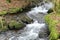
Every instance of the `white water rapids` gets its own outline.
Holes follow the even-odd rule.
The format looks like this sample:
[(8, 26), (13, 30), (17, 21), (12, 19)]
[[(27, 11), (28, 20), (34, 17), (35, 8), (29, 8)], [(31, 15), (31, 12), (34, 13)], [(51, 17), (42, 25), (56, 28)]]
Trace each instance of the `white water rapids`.
[(9, 38), (9, 40), (48, 40), (47, 32), (47, 28), (45, 23), (44, 22), (44, 17), (47, 13), (47, 12), (51, 7), (52, 9), (52, 3), (44, 3), (46, 4), (30, 9), (32, 10), (28, 12), (27, 15), (34, 20), (34, 22), (30, 24), (27, 24), (23, 31), (25, 32), (22, 32), (18, 37), (12, 36), (14, 37)]

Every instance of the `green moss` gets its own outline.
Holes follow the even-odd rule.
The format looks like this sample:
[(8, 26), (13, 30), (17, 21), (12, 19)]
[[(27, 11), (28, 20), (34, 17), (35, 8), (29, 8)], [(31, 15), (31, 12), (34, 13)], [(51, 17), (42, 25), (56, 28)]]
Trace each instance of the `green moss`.
[(1, 11), (0, 14), (1, 15), (7, 14), (7, 11)]
[(3, 31), (4, 31), (8, 30), (7, 25), (7, 24), (3, 18), (1, 16), (0, 19), (0, 32)]
[(7, 11), (8, 10), (4, 10), (0, 11), (0, 15), (4, 15), (8, 13), (17, 13), (18, 11), (22, 12), (24, 10), (21, 8), (11, 8)]
[(0, 28), (0, 32), (3, 32), (8, 30), (7, 26), (2, 27), (4, 28)]
[(9, 13), (15, 13), (19, 11), (19, 10), (22, 11), (23, 11), (22, 8), (10, 8), (8, 12)]
[(2, 10), (4, 11), (0, 11), (0, 15), (4, 15), (8, 13), (15, 13), (19, 11), (20, 11), (20, 12), (24, 10), (21, 8), (11, 8), (7, 11)]
[(56, 25), (57, 21), (53, 20), (55, 21), (51, 21), (49, 25), (50, 35), (50, 40), (57, 40), (59, 36), (59, 34), (56, 29)]
[(18, 11), (22, 12), (24, 10), (21, 8), (11, 8), (7, 11), (8, 10), (4, 10), (0, 11), (0, 15), (4, 15), (8, 13), (17, 13)]
[[(51, 18), (51, 15), (55, 15), (53, 14), (49, 14), (45, 16), (45, 20), (48, 25), (48, 27), (50, 31), (50, 37), (49, 35), (50, 39), (48, 40), (57, 40), (59, 36), (59, 34), (57, 30), (56, 29), (56, 25), (59, 21), (60, 20), (55, 20)], [(60, 16), (59, 14), (55, 14), (56, 16)]]
[(9, 13), (14, 13), (18, 11), (20, 9), (18, 8), (10, 8), (9, 11)]
[(16, 28), (14, 29), (19, 29), (25, 26), (22, 22), (18, 22), (13, 20), (9, 23), (9, 26), (11, 29)]
[(51, 32), (49, 37), (51, 38), (48, 40), (57, 40), (59, 36), (59, 34), (54, 27), (53, 30)]

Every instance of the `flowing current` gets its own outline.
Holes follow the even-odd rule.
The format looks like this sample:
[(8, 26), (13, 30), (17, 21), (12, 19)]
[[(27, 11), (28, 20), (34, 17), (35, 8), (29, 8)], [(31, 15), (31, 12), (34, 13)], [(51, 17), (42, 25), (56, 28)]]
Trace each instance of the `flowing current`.
[(22, 33), (18, 35), (20, 36), (15, 37), (17, 36), (12, 36), (12, 37), (8, 39), (10, 40), (49, 40), (48, 37), (48, 31), (46, 30), (48, 30), (46, 25), (44, 21), (44, 17), (47, 13), (50, 8), (52, 8), (52, 3), (48, 2), (50, 3), (45, 3), (42, 5), (37, 7), (37, 6), (31, 9), (32, 10), (26, 13), (30, 18), (34, 20), (34, 22), (30, 24), (27, 24), (25, 28), (24, 27), (23, 32), (20, 32)]

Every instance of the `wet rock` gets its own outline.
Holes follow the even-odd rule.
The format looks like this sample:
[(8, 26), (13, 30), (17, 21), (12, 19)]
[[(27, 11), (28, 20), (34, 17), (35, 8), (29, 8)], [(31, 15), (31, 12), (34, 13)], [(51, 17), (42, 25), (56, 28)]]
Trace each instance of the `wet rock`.
[(25, 26), (22, 22), (18, 22), (13, 20), (9, 23), (9, 27), (7, 28), (12, 29), (20, 29), (24, 27)]
[(7, 26), (6, 21), (2, 18), (4, 17), (0, 17), (0, 33), (2, 31), (6, 31), (8, 29)]
[(53, 9), (49, 9), (47, 13), (48, 13), (48, 14), (53, 12)]
[(60, 14), (59, 13), (55, 14), (57, 13), (53, 13), (46, 15), (45, 20), (48, 25), (48, 26), (50, 33), (49, 40), (57, 40), (59, 38), (60, 34)]
[[(32, 20), (28, 17), (27, 16), (23, 16), (22, 18), (21, 16), (21, 21), (24, 23), (28, 24), (32, 22), (30, 21), (34, 21)], [(24, 19), (23, 20), (23, 18), (24, 18)]]
[(19, 14), (9, 14), (2, 16), (0, 16), (0, 31), (4, 31), (3, 30), (5, 31), (9, 29), (13, 30), (22, 29), (24, 26), (25, 28), (25, 25), (32, 22), (32, 18), (31, 20), (26, 14), (22, 13), (17, 13)]
[(39, 38), (47, 38), (49, 36), (48, 33), (49, 32), (46, 24), (45, 27), (42, 27), (40, 32), (39, 33)]

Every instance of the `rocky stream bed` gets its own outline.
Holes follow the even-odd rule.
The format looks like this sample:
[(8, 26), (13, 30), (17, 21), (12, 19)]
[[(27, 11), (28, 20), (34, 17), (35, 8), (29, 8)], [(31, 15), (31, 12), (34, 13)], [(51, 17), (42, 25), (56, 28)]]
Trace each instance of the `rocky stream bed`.
[[(47, 25), (45, 24), (44, 17), (47, 14), (48, 10), (52, 7), (52, 3), (50, 2), (49, 3), (44, 3), (43, 5), (39, 5), (33, 8), (31, 8), (31, 11), (25, 12), (25, 14), (22, 13), (22, 14), (19, 15), (19, 14), (14, 14), (10, 16), (9, 14), (7, 14), (8, 16), (3, 16), (3, 18), (6, 18), (7, 21), (7, 24), (9, 24), (9, 22), (14, 17), (13, 21), (15, 22), (15, 21), (18, 21), (18, 23), (21, 21), (25, 24), (25, 27), (17, 31), (17, 30), (14, 31), (14, 30), (9, 30), (5, 32), (1, 32), (0, 37), (1, 40), (49, 40), (49, 31), (48, 31), (48, 28)], [(15, 26), (15, 24), (14, 25), (12, 25), (14, 23), (10, 24), (11, 26)], [(27, 17), (28, 15), (28, 18), (31, 18), (26, 20)], [(31, 19), (33, 19), (33, 22), (31, 22), (32, 21)], [(16, 15), (16, 16), (13, 16), (13, 15)], [(15, 28), (15, 27), (12, 27), (12, 28)], [(24, 15), (24, 17), (22, 17)], [(24, 20), (22, 20), (23, 18)], [(27, 14), (25, 15), (25, 14)], [(16, 17), (16, 16), (18, 16)], [(8, 20), (9, 19), (9, 21)], [(19, 19), (21, 19), (19, 20)], [(29, 20), (31, 20), (29, 21)], [(23, 15), (22, 14), (23, 14)], [(26, 15), (27, 15), (27, 16)], [(9, 17), (8, 17), (9, 16)], [(21, 17), (20, 16), (21, 16)], [(26, 16), (26, 17), (25, 16)], [(20, 17), (20, 18), (19, 17)], [(25, 18), (25, 19), (24, 18)], [(24, 20), (25, 20), (25, 21)], [(18, 27), (19, 27), (19, 26)]]
[[(50, 10), (53, 7), (53, 4), (49, 1), (48, 2), (45, 2), (45, 0), (43, 0), (41, 1), (41, 0), (37, 0), (35, 1), (33, 0), (33, 1), (32, 0), (30, 1), (28, 0), (28, 1), (27, 0), (24, 1), (24, 0), (15, 0), (15, 1), (13, 0), (14, 2), (11, 2), (9, 1), (6, 3), (6, 1), (2, 0), (3, 2), (1, 2), (1, 0), (0, 1), (1, 2), (1, 5), (0, 5), (0, 11), (1, 11), (0, 14), (1, 16), (0, 16), (0, 40), (49, 40), (49, 29), (48, 29), (48, 26), (46, 25), (46, 23), (45, 23), (45, 19), (44, 19), (45, 15), (49, 14), (47, 12), (50, 12)], [(4, 5), (2, 5), (3, 3), (5, 3)], [(16, 12), (16, 10), (20, 10)], [(24, 8), (27, 8), (27, 9), (24, 9)], [(32, 7), (32, 5), (34, 6)], [(24, 10), (22, 11), (22, 9)], [(1, 13), (3, 13), (2, 15)], [(21, 4), (20, 3), (21, 2)], [(3, 8), (2, 7), (3, 6)], [(23, 7), (23, 6), (25, 6)], [(29, 7), (29, 6), (31, 6)], [(5, 9), (3, 10), (3, 9)], [(26, 2), (27, 1), (27, 2)], [(37, 3), (36, 3), (37, 2)], [(8, 3), (8, 4), (7, 4)], [(16, 4), (15, 4), (16, 3)], [(15, 5), (14, 4), (15, 4)], [(22, 5), (21, 4), (22, 4)], [(25, 5), (24, 5), (25, 4)], [(2, 6), (1, 5), (2, 5)], [(5, 7), (4, 7), (5, 6)], [(18, 8), (17, 7), (18, 7)], [(17, 8), (17, 9), (16, 9)], [(20, 8), (21, 8), (21, 9)], [(7, 10), (6, 10), (7, 9)], [(16, 12), (16, 13), (15, 13)], [(20, 30), (19, 29), (20, 29)]]

